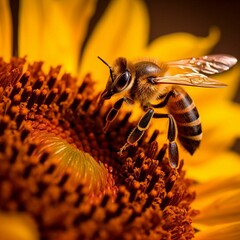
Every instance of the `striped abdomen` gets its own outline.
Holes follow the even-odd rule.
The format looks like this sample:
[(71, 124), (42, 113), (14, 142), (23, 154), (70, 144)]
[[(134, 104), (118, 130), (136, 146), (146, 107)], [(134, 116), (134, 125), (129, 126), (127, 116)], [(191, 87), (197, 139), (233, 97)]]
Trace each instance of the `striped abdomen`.
[(178, 138), (180, 142), (187, 151), (192, 155), (200, 144), (202, 137), (202, 131), (201, 124), (198, 112), (196, 107), (194, 103), (190, 97), (182, 88), (178, 87), (173, 87), (174, 93), (168, 102), (168, 106), (169, 112), (174, 118), (176, 122), (178, 130)]

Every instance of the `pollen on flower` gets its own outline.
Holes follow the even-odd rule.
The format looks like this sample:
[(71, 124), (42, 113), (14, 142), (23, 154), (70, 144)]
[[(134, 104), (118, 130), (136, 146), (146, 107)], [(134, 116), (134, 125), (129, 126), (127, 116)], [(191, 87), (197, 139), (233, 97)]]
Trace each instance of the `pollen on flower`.
[(130, 147), (121, 158), (117, 153), (134, 125), (128, 121), (130, 114), (126, 114), (116, 122), (117, 128), (113, 125), (108, 133), (104, 134), (103, 130), (105, 118), (108, 109), (107, 105), (97, 110), (96, 101), (98, 94), (94, 94), (93, 81), (90, 75), (86, 76), (81, 85), (77, 86), (76, 79), (68, 74), (60, 75), (60, 67), (52, 68), (47, 74), (42, 71), (42, 61), (27, 65), (27, 69), (23, 70), (27, 63), (25, 59), (13, 58), (9, 64), (0, 59), (0, 210), (7, 212), (11, 211), (27, 213), (36, 222), (42, 239), (190, 239), (194, 237), (194, 230), (191, 224), (191, 217), (197, 212), (191, 208), (191, 203), (195, 197), (195, 193), (188, 190), (193, 181), (185, 179), (185, 174), (182, 169), (183, 160), (178, 170), (172, 169), (164, 156), (165, 146), (159, 151), (156, 138), (159, 133), (155, 131), (148, 142), (144, 137), (137, 147)]

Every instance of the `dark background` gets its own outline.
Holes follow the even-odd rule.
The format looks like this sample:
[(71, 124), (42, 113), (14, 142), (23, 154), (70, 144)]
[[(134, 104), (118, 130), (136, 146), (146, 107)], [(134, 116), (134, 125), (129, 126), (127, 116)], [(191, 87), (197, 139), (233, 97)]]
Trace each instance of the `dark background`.
[(163, 1), (146, 1), (150, 12), (150, 17), (152, 25), (151, 32), (151, 38), (155, 38), (160, 35), (181, 31), (188, 32), (201, 36), (206, 36), (210, 27), (213, 26), (217, 26), (221, 31), (221, 37), (217, 46), (215, 47), (214, 52), (231, 54), (240, 59), (240, 1), (236, 0), (200, 0), (170, 1)]

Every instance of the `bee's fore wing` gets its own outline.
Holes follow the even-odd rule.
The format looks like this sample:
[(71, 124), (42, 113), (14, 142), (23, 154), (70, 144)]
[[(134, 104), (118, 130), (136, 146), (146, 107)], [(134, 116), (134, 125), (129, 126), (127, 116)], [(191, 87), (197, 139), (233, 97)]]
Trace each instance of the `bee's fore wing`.
[(213, 55), (209, 55), (196, 58), (189, 58), (175, 61), (169, 62), (167, 64), (170, 69), (173, 68), (180, 69), (197, 73), (210, 74), (215, 74), (223, 72), (228, 70), (237, 63), (237, 59), (234, 57), (230, 55), (222, 54), (215, 54)]
[(171, 76), (167, 76), (159, 77), (154, 79), (154, 83), (159, 84), (171, 84), (182, 85), (200, 87), (213, 88), (217, 88), (226, 86), (227, 85), (217, 80), (210, 78), (207, 76), (203, 74), (197, 73), (189, 73), (187, 74), (178, 74)]

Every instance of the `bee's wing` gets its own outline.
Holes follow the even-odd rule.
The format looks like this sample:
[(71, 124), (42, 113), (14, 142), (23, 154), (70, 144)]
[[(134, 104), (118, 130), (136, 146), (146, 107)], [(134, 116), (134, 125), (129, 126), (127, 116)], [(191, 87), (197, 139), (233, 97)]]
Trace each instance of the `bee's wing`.
[(230, 55), (220, 54), (216, 54), (214, 55), (209, 55), (196, 58), (190, 58), (169, 62), (167, 62), (168, 67), (171, 68), (176, 68), (191, 71), (196, 73), (211, 74), (222, 73), (220, 72), (226, 71), (230, 68), (237, 63), (237, 59), (234, 57)]
[(213, 88), (217, 88), (226, 86), (226, 84), (208, 77), (208, 76), (205, 75), (200, 73), (188, 73), (184, 74), (177, 74), (172, 76), (168, 76), (158, 77), (150, 80), (157, 84), (172, 84), (183, 85), (199, 87)]

